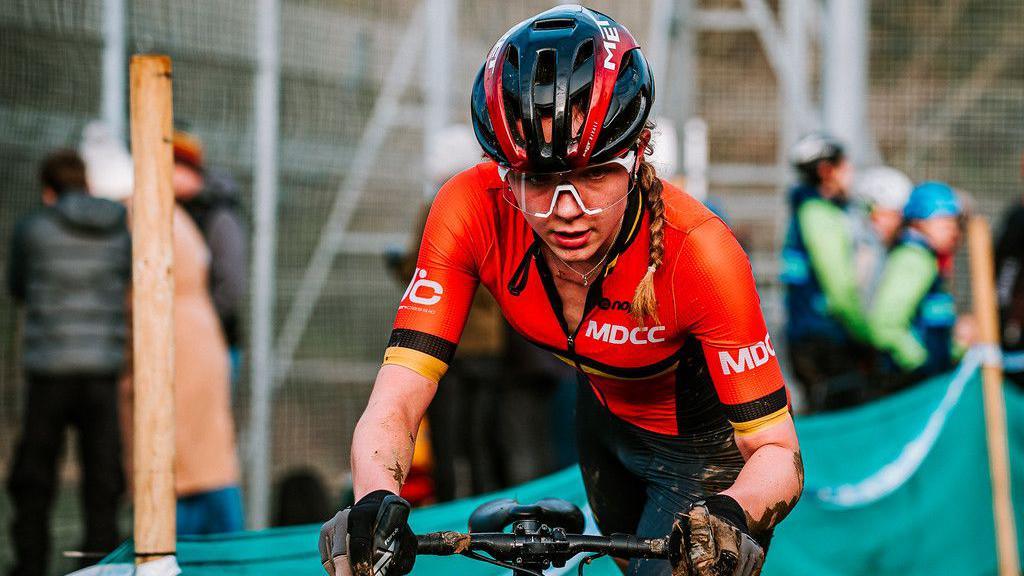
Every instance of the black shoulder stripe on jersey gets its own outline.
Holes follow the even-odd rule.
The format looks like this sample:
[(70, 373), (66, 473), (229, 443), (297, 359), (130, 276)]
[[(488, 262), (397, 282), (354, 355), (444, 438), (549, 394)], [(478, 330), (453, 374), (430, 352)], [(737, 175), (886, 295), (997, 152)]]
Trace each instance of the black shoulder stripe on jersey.
[(538, 347), (578, 363), (582, 366), (594, 369), (614, 377), (633, 379), (640, 379), (654, 376), (662, 373), (680, 361), (678, 351), (659, 361), (649, 365), (637, 367), (618, 367), (602, 363), (591, 358), (576, 354), (571, 354), (566, 350), (544, 344), (524, 337), (531, 343)]
[(739, 423), (752, 421), (772, 414), (787, 406), (787, 395), (785, 387), (783, 386), (777, 390), (756, 400), (734, 405), (723, 404), (727, 416), (730, 421), (734, 423)]
[(440, 360), (446, 364), (450, 364), (456, 348), (456, 344), (440, 337), (423, 332), (409, 329), (393, 329), (387, 347), (400, 347), (415, 350), (427, 354)]

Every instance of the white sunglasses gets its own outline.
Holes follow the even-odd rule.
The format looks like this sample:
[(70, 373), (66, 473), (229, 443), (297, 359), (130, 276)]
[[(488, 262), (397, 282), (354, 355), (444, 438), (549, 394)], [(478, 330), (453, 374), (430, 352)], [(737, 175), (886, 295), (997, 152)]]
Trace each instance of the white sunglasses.
[[(623, 166), (629, 176), (630, 182), (625, 193), (615, 201), (602, 207), (588, 208), (585, 204), (577, 188), (571, 183), (564, 183), (556, 185), (552, 191), (550, 203), (546, 211), (535, 211), (526, 209), (524, 200), (517, 195), (512, 184), (508, 179), (509, 174), (515, 174), (509, 167), (498, 166), (499, 177), (505, 182), (516, 197), (518, 204), (506, 198), (509, 203), (521, 211), (534, 217), (545, 218), (550, 217), (553, 213), (561, 193), (566, 192), (572, 196), (583, 213), (590, 215), (596, 215), (626, 199), (633, 188), (632, 182), (634, 177), (633, 172), (636, 160), (636, 150), (630, 150), (623, 156), (604, 163), (586, 167), (582, 169), (590, 169), (613, 165)], [(576, 170), (550, 173), (551, 176), (560, 176), (570, 174)]]

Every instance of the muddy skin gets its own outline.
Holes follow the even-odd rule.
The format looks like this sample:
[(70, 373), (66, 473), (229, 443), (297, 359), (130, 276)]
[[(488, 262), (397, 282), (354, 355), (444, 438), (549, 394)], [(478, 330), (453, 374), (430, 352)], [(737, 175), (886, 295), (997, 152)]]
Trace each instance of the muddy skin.
[(770, 506), (760, 518), (754, 519), (750, 527), (751, 534), (756, 536), (770, 532), (772, 528), (784, 519), (796, 504), (799, 499), (799, 494), (787, 501), (781, 500)]
[(414, 434), (410, 433), (409, 436), (410, 443), (414, 446), (415, 446), (416, 439)]
[(799, 499), (802, 492), (804, 481), (804, 471), (802, 457), (800, 451), (794, 451), (793, 456), (793, 463), (800, 489), (801, 490), (788, 501), (780, 500), (770, 506), (760, 518), (753, 518), (748, 516), (751, 534), (758, 536), (765, 534), (770, 534), (771, 530), (788, 515)]
[(399, 461), (396, 459), (394, 462), (393, 467), (388, 467), (385, 469), (392, 473), (392, 478), (401, 486), (404, 482), (404, 472)]

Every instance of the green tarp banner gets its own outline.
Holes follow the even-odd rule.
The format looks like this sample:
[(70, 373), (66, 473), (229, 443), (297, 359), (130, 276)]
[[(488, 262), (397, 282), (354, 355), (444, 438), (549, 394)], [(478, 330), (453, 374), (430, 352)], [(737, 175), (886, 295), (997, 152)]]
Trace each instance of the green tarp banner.
[[(980, 380), (970, 357), (959, 373), (939, 378), (887, 399), (847, 411), (796, 420), (806, 468), (806, 488), (802, 500), (776, 533), (764, 572), (767, 576), (892, 575), (939, 575), (976, 576), (996, 574), (995, 543)], [(323, 575), (317, 552), (317, 525), (201, 538), (180, 538), (177, 558), (185, 576), (228, 575)], [(1005, 390), (1015, 502), (1024, 504), (1024, 394), (1008, 383)], [(501, 493), (528, 502), (550, 496), (565, 498), (583, 507), (586, 502), (578, 470), (571, 469)], [(497, 495), (415, 510), (411, 522), (415, 532), (465, 528), (468, 515), (476, 505)], [(413, 575), (499, 575), (508, 571), (460, 557), (419, 557)], [(611, 562), (603, 558), (585, 570), (591, 576), (620, 574)], [(132, 561), (130, 541), (103, 561), (107, 565)], [(1019, 540), (1024, 531), (1024, 506), (1015, 507)]]

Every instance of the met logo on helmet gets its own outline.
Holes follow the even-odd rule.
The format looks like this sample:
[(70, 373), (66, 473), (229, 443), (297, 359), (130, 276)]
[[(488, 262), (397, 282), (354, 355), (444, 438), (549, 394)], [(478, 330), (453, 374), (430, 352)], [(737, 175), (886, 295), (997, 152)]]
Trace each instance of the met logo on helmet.
[(600, 325), (595, 321), (591, 320), (588, 324), (585, 333), (585, 337), (613, 344), (623, 344), (627, 342), (639, 345), (643, 344), (664, 342), (665, 338), (659, 335), (665, 331), (665, 326), (643, 327), (635, 327), (631, 329), (623, 326), (605, 323)]
[(616, 65), (612, 60), (614, 52), (620, 40), (618, 29), (610, 22), (606, 20), (598, 20), (597, 23), (600, 27), (602, 35), (604, 39), (603, 44), (607, 52), (603, 65), (604, 69), (612, 70), (616, 70)]
[(427, 273), (424, 269), (416, 268), (412, 279), (403, 296), (402, 300), (408, 299), (412, 302), (420, 305), (429, 306), (439, 302), (444, 291), (440, 283), (426, 279)]
[(742, 373), (747, 370), (762, 366), (777, 355), (770, 341), (770, 336), (766, 333), (764, 340), (743, 348), (739, 349), (735, 359), (729, 351), (719, 351), (719, 358), (723, 374), (728, 375), (732, 373)]

